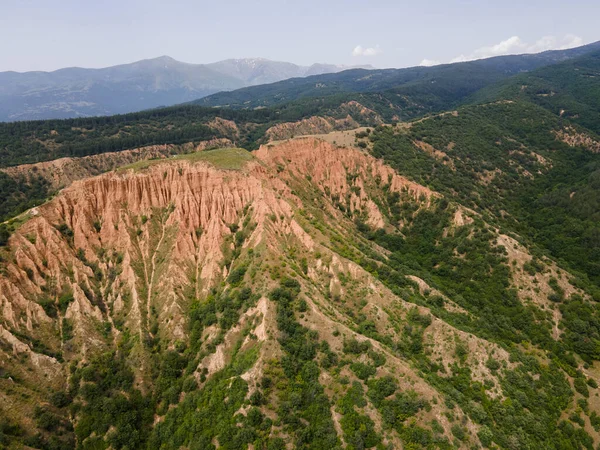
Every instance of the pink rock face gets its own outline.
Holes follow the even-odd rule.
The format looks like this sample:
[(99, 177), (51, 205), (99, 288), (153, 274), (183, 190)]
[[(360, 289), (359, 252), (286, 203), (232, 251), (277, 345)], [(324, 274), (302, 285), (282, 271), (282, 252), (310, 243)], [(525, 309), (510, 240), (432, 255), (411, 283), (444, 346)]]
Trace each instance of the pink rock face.
[(119, 321), (143, 339), (153, 319), (158, 322), (161, 335), (173, 341), (185, 337), (186, 312), (191, 301), (202, 297), (228, 274), (230, 267), (224, 263), (233, 246), (233, 229), (250, 227), (241, 246), (246, 249), (264, 245), (269, 252), (280, 252), (279, 246), (289, 238), (311, 252), (316, 242), (295, 217), (295, 211), (306, 206), (298, 193), (308, 187), (317, 188), (333, 218), (340, 214), (332, 202), (343, 198), (352, 213), (361, 214), (372, 227), (385, 227), (385, 216), (373, 200), (374, 180), (425, 204), (436, 194), (396, 174), (392, 169), (357, 149), (341, 148), (310, 137), (262, 147), (254, 153), (255, 159), (239, 170), (221, 170), (207, 163), (184, 160), (157, 162), (144, 169), (113, 172), (75, 182), (52, 200), (35, 210), (35, 215), (10, 238), (11, 255), (0, 277), (0, 306), (4, 320), (15, 330), (26, 330), (38, 339), (45, 339), (50, 347), (60, 348), (59, 320), (52, 319), (39, 303), (42, 297), (55, 303), (62, 292), (70, 291), (74, 300), (58, 315), (74, 322), (75, 338), (69, 348), (73, 354), (81, 354), (103, 345), (95, 324), (99, 321)]
[(263, 146), (256, 152), (256, 156), (270, 166), (286, 167), (279, 176), (289, 180), (292, 177), (309, 177), (311, 182), (330, 197), (337, 198), (349, 197), (349, 205), (351, 212), (365, 211), (367, 215), (367, 223), (376, 228), (384, 227), (385, 222), (383, 216), (372, 199), (365, 185), (368, 180), (379, 179), (382, 184), (389, 184), (391, 192), (405, 192), (416, 200), (422, 198), (427, 202), (438, 194), (399, 175), (392, 169), (369, 155), (354, 148), (339, 148), (329, 143), (311, 138), (305, 138), (288, 141), (274, 146)]
[[(402, 390), (414, 390), (432, 403), (432, 417), (443, 417), (443, 402), (431, 402), (435, 392), (407, 362), (387, 352), (380, 342), (358, 334), (343, 306), (362, 313), (382, 333), (394, 333), (389, 314), (404, 316), (416, 305), (408, 304), (346, 255), (370, 257), (372, 251), (384, 259), (386, 251), (365, 241), (357, 229), (356, 220), (366, 221), (371, 227), (397, 232), (397, 224), (390, 223), (389, 191), (399, 193), (400, 202), (410, 202), (416, 208), (427, 208), (439, 194), (410, 181), (359, 149), (341, 148), (311, 137), (261, 147), (252, 158), (238, 150), (224, 150), (220, 157), (242, 155), (247, 162), (235, 170), (220, 169), (204, 161), (192, 161), (201, 155), (151, 162), (76, 181), (49, 202), (29, 212), (30, 218), (11, 236), (8, 249), (0, 249), (0, 368), (11, 363), (22, 390), (4, 397), (26, 409), (45, 401), (45, 393), (68, 389), (70, 364), (81, 365), (98, 353), (121, 348), (119, 344), (126, 341), (126, 361), (134, 373), (136, 388), (152, 390), (152, 372), (160, 352), (187, 344), (200, 344), (194, 375), (198, 382), (226, 366), (239, 351), (257, 348), (257, 362), (242, 375), (251, 392), (282, 355), (277, 321), (278, 305), (267, 295), (284, 277), (293, 276), (301, 285), (305, 309), (296, 319), (340, 353), (348, 336), (370, 341), (375, 351), (386, 353), (387, 365), (378, 368), (379, 376), (397, 375)], [(228, 330), (215, 324), (202, 329), (198, 342), (191, 342), (188, 321), (192, 302), (206, 300), (214, 287), (218, 292), (236, 289), (227, 277), (242, 265), (247, 267), (243, 282), (257, 297), (256, 304), (243, 312)], [(453, 328), (436, 318), (424, 337), (449, 370), (455, 343)], [(475, 376), (484, 379), (487, 344), (460, 333), (481, 363)], [(470, 219), (458, 212), (453, 225), (462, 227)], [(325, 370), (320, 380), (329, 389), (333, 386)], [(421, 290), (432, 289), (422, 280), (416, 279)], [(508, 359), (498, 350), (494, 350), (496, 357)], [(224, 161), (215, 153), (212, 161)], [(420, 315), (429, 309), (419, 306)], [(368, 244), (369, 254), (360, 249)]]

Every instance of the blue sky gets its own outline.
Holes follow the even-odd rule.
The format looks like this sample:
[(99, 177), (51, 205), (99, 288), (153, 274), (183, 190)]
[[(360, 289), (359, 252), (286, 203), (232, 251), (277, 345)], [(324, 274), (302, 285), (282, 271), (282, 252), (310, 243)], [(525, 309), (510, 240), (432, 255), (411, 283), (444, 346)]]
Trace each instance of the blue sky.
[(185, 62), (206, 63), (228, 58), (261, 57), (307, 65), (316, 62), (343, 64), (370, 64), (376, 67), (402, 67), (470, 59), (508, 53), (520, 53), (572, 46), (600, 40), (600, 1), (596, 0), (519, 0), (490, 1), (458, 0), (408, 1), (400, 0), (343, 1), (339, 0), (266, 0), (260, 1), (222, 0), (218, 1), (190, 0), (0, 0), (0, 71), (52, 70), (68, 66), (101, 67), (166, 55)]

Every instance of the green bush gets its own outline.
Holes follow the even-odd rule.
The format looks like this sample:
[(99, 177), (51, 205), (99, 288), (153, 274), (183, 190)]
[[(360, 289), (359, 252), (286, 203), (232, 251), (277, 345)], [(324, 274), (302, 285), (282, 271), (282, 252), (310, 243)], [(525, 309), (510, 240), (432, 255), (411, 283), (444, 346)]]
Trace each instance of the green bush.
[(370, 365), (359, 362), (355, 362), (350, 365), (351, 370), (355, 373), (358, 378), (365, 381), (376, 373), (376, 368)]

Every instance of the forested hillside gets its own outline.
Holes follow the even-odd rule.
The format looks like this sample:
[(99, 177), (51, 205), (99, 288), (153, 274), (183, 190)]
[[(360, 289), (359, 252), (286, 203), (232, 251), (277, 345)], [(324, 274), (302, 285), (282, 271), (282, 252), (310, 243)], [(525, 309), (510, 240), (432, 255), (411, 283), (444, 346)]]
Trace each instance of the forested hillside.
[(404, 120), (418, 113), (425, 113), (449, 108), (478, 90), (514, 75), (575, 58), (600, 48), (600, 42), (573, 49), (553, 51), (529, 55), (504, 56), (468, 62), (430, 67), (417, 67), (402, 69), (370, 70), (350, 70), (335, 74), (329, 74), (297, 79), (292, 79), (270, 84), (214, 94), (193, 103), (208, 106), (226, 106), (243, 109), (277, 105), (305, 98), (322, 98), (337, 94), (345, 94), (345, 100), (355, 99), (355, 93), (376, 93), (386, 98), (387, 102), (397, 107), (397, 114)]
[(540, 105), (555, 114), (596, 132), (600, 133), (600, 85), (597, 80), (600, 75), (600, 52), (594, 51), (586, 55), (564, 63), (551, 66), (512, 78), (475, 94), (472, 101), (479, 102), (486, 102), (501, 98), (519, 98)]
[(501, 101), (495, 103), (461, 108), (452, 114), (445, 114), (416, 122), (409, 127), (378, 127), (366, 138), (371, 142), (373, 154), (391, 164), (402, 174), (456, 199), (465, 205), (485, 215), (489, 220), (530, 238), (531, 242), (586, 274), (595, 286), (600, 286), (600, 194), (598, 187), (600, 172), (600, 154), (597, 148), (600, 139), (589, 130), (579, 129), (540, 107), (523, 101)]

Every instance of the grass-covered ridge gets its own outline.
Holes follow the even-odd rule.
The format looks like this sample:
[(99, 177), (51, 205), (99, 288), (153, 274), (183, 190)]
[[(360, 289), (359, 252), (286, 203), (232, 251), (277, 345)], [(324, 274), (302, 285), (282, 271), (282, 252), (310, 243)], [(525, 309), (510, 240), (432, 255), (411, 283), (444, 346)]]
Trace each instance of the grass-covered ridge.
[(225, 148), (221, 149), (205, 150), (186, 154), (176, 155), (168, 159), (158, 159), (144, 160), (119, 168), (120, 172), (129, 170), (140, 171), (161, 163), (181, 161), (188, 161), (193, 163), (200, 162), (206, 162), (219, 169), (230, 170), (240, 170), (246, 163), (255, 159), (249, 151), (241, 148)]

